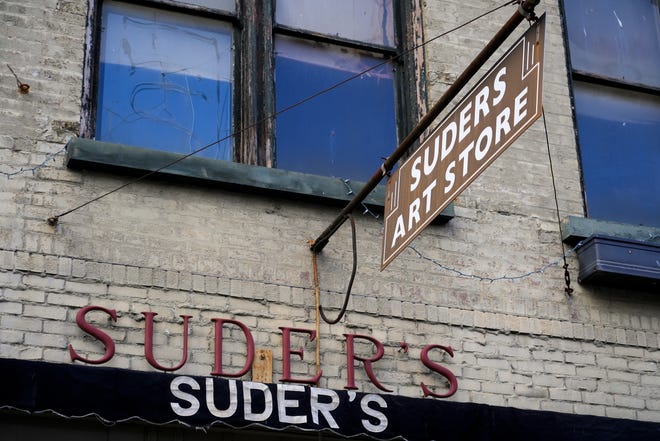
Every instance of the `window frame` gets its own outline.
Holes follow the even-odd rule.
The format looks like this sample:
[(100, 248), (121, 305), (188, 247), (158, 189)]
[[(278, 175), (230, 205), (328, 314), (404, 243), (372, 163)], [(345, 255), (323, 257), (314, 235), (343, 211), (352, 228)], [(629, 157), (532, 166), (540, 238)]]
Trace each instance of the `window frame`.
[[(615, 223), (621, 227), (628, 224), (615, 219), (595, 218), (591, 217), (585, 180), (582, 142), (579, 129), (578, 116), (579, 112), (575, 97), (575, 83), (583, 83), (598, 87), (613, 88), (625, 92), (636, 92), (653, 96), (660, 96), (660, 88), (651, 85), (613, 77), (600, 73), (573, 67), (571, 55), (571, 43), (565, 3), (569, 0), (560, 0), (560, 8), (565, 48), (564, 46), (572, 112), (572, 118), (575, 129), (575, 138), (577, 146), (578, 162), (580, 169), (580, 178), (583, 200), (583, 209), (586, 217), (593, 221), (595, 225), (601, 225), (605, 223)], [(654, 226), (647, 226), (653, 229), (658, 228)]]
[[(247, 87), (253, 87), (255, 77), (258, 73), (273, 80), (273, 21), (255, 13), (255, 4), (271, 6), (274, 0), (237, 0), (236, 14), (223, 14), (203, 8), (187, 8), (202, 16), (226, 20), (235, 26), (235, 51), (233, 97), (237, 107), (234, 111), (233, 120), (234, 127), (251, 127), (234, 137), (234, 161), (223, 161), (192, 156), (181, 162), (176, 162), (182, 155), (162, 151), (102, 142), (94, 139), (96, 114), (102, 7), (103, 0), (89, 0), (86, 21), (81, 102), (80, 137), (72, 139), (67, 146), (66, 165), (73, 169), (82, 169), (133, 175), (147, 174), (170, 181), (201, 184), (206, 187), (221, 188), (260, 195), (267, 195), (324, 205), (344, 205), (354, 198), (340, 179), (273, 168), (274, 142), (273, 120), (268, 117), (274, 109), (274, 87), (259, 96), (255, 93), (239, 93)], [(423, 0), (396, 1), (395, 28), (400, 31), (399, 50), (400, 54), (395, 85), (397, 130), (402, 140), (428, 111), (423, 28)], [(385, 201), (384, 185), (371, 192), (365, 203), (373, 211), (383, 213)], [(174, 5), (168, 0), (144, 0), (132, 2), (139, 5), (156, 6), (180, 12), (180, 6)], [(455, 217), (454, 207), (451, 203), (433, 222), (444, 224)], [(257, 59), (264, 64), (260, 69), (240, 69)], [(351, 190), (360, 192), (365, 183), (350, 182)], [(274, 17), (274, 10), (261, 7), (267, 16)], [(261, 44), (250, 44), (257, 36), (263, 40)], [(213, 177), (209, 178), (205, 172), (213, 168)], [(410, 148), (411, 152), (419, 146), (419, 140)], [(241, 16), (250, 17), (250, 21), (240, 20)], [(196, 165), (191, 168), (188, 163), (191, 159)], [(269, 51), (270, 57), (262, 56)], [(174, 161), (176, 166), (167, 166)]]
[[(620, 222), (612, 219), (601, 219), (590, 217), (585, 183), (580, 134), (578, 130), (578, 113), (574, 91), (576, 81), (598, 87), (613, 87), (623, 91), (649, 93), (657, 96), (660, 90), (646, 85), (614, 78), (574, 68), (571, 61), (569, 32), (565, 4), (567, 0), (560, 0), (560, 13), (562, 23), (567, 74), (576, 144), (583, 200), (583, 210), (587, 217), (569, 216), (561, 220), (562, 240), (576, 247), (580, 270), (578, 282), (609, 286), (622, 286), (628, 289), (652, 290), (656, 288), (658, 272), (653, 272), (653, 264), (660, 255), (660, 247), (657, 242), (660, 237), (660, 228)], [(640, 261), (639, 256), (646, 260)]]
[[(216, 19), (230, 23), (234, 29), (234, 69), (232, 125), (236, 133), (233, 144), (233, 162), (272, 168), (276, 161), (275, 121), (271, 116), (275, 114), (274, 59), (274, 41), (277, 35), (284, 35), (378, 53), (388, 56), (395, 56), (396, 52), (392, 48), (359, 42), (291, 28), (275, 23), (275, 0), (236, 0), (236, 14), (214, 10), (204, 7), (177, 3), (172, 0), (142, 0), (129, 3)], [(427, 92), (425, 79), (422, 22), (422, 0), (408, 2), (393, 1), (395, 38), (399, 41), (397, 50), (403, 54), (396, 60), (395, 85), (395, 110), (399, 139), (403, 138), (427, 111)], [(89, 0), (88, 5), (81, 103), (80, 137), (90, 139), (95, 137), (99, 80), (101, 24), (103, 0)]]

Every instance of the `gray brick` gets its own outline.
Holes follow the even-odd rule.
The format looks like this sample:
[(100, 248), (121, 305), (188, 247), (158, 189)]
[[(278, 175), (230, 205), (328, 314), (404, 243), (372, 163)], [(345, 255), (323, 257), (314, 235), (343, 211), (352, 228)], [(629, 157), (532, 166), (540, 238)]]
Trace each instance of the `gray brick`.
[(642, 399), (634, 397), (621, 395), (614, 395), (614, 404), (621, 407), (637, 409), (644, 409), (646, 406), (645, 401)]
[(22, 303), (18, 302), (14, 302), (2, 301), (0, 304), (0, 313), (5, 314), (10, 314), (19, 315), (22, 313), (23, 307)]
[(40, 303), (44, 302), (45, 298), (44, 292), (37, 290), (21, 290), (5, 289), (2, 291), (4, 299), (19, 301), (24, 301), (30, 303)]
[(586, 403), (593, 404), (606, 405), (610, 406), (614, 404), (614, 397), (613, 395), (601, 392), (582, 392), (583, 401)]
[(205, 277), (201, 275), (193, 275), (192, 278), (192, 290), (195, 291), (200, 292), (204, 292), (206, 288), (205, 285)]
[(549, 388), (549, 395), (552, 400), (580, 402), (582, 401), (582, 394), (576, 391), (564, 389), (559, 389)]
[(576, 374), (582, 377), (602, 379), (607, 377), (607, 373), (604, 369), (589, 367), (578, 367), (576, 370)]
[(596, 360), (594, 353), (567, 353), (566, 356), (566, 362), (581, 366), (596, 365)]
[(640, 421), (659, 422), (660, 420), (660, 411), (640, 410), (639, 409), (636, 413), (637, 417)]
[(25, 285), (39, 288), (46, 289), (50, 291), (58, 291), (64, 288), (65, 281), (63, 279), (59, 279), (50, 277), (46, 277), (30, 275), (26, 275), (23, 279)]
[(10, 288), (18, 288), (22, 286), (23, 282), (23, 276), (21, 273), (7, 272), (0, 272), (0, 286)]
[(75, 277), (84, 277), (86, 274), (86, 265), (85, 261), (78, 259), (73, 259), (71, 263), (71, 275)]
[(638, 361), (630, 361), (628, 365), (630, 369), (635, 371), (652, 372), (658, 372), (658, 365), (656, 362)]
[(153, 280), (153, 269), (149, 268), (141, 268), (143, 267), (139, 268), (139, 280), (138, 284), (140, 284), (144, 286), (152, 286)]
[(606, 416), (611, 418), (624, 419), (634, 420), (638, 418), (636, 418), (637, 412), (631, 409), (611, 408), (606, 408)]
[(541, 410), (556, 412), (567, 413), (574, 413), (574, 404), (570, 402), (558, 401), (541, 401), (540, 406)]
[(15, 254), (13, 251), (5, 250), (0, 250), (0, 267), (10, 270), (15, 268)]
[(25, 305), (23, 315), (29, 317), (36, 317), (48, 319), (61, 320), (65, 320), (67, 315), (67, 309), (63, 307), (59, 308), (51, 306), (31, 305)]
[(88, 305), (89, 301), (87, 297), (77, 295), (63, 294), (58, 294), (52, 293), (47, 295), (47, 303), (54, 305), (58, 305), (78, 307), (82, 307)]
[(605, 416), (605, 408), (602, 406), (598, 406), (589, 404), (575, 403), (574, 406), (575, 413), (579, 414), (588, 415), (601, 416)]
[(65, 282), (64, 289), (68, 292), (84, 294), (94, 296), (105, 296), (108, 292), (108, 285), (99, 283), (90, 283), (71, 281), (70, 280)]
[(139, 268), (135, 267), (126, 267), (126, 283), (130, 285), (137, 285), (141, 283), (140, 280), (140, 275)]
[(33, 331), (37, 332), (42, 330), (42, 320), (37, 318), (33, 318), (26, 316), (22, 316), (4, 315), (0, 317), (0, 327), (4, 329), (11, 329), (19, 331)]
[(59, 257), (58, 262), (58, 274), (64, 276), (70, 276), (72, 273), (72, 259), (67, 257)]
[(126, 286), (108, 286), (108, 294), (111, 296), (122, 297), (126, 296), (132, 298), (147, 298), (147, 290), (143, 288), (138, 288)]

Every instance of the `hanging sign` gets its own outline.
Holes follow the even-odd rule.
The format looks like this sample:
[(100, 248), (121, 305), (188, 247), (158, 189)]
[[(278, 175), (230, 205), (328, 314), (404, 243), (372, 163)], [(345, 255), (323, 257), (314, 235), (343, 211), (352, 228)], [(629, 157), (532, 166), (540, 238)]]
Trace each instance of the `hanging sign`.
[(464, 190), (516, 139), (541, 115), (542, 78), (545, 20), (545, 13), (487, 73), (484, 77), (452, 111), (421, 145), (392, 175), (387, 184), (386, 191), (383, 248), (381, 266), (381, 271), (422, 232), (424, 228)]

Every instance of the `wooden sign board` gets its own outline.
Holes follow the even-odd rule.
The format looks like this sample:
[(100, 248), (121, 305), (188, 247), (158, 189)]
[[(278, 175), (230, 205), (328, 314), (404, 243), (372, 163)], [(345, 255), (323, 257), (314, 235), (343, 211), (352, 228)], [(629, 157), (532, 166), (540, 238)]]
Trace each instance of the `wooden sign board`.
[(464, 190), (535, 121), (539, 118), (542, 112), (541, 104), (545, 14), (539, 19), (488, 72), (484, 77), (452, 111), (412, 155), (393, 173), (387, 183), (386, 191), (383, 245), (381, 265), (381, 271), (418, 236), (422, 230)]

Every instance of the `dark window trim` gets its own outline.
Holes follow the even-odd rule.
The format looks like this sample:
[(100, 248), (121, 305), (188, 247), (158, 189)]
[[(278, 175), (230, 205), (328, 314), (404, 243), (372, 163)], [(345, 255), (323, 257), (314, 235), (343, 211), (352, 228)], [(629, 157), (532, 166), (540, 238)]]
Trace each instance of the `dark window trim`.
[(343, 38), (329, 36), (322, 33), (304, 30), (300, 30), (279, 24), (274, 24), (274, 31), (278, 34), (299, 38), (312, 41), (340, 46), (384, 55), (386, 57), (394, 57), (398, 54), (394, 48), (381, 45), (360, 42)]
[[(179, 12), (211, 18), (221, 19), (232, 22), (237, 23), (239, 22), (238, 15), (238, 7), (236, 13), (191, 4), (181, 3), (177, 3), (176, 1), (162, 0), (113, 0), (131, 4), (152, 7), (164, 10)], [(91, 0), (95, 2), (102, 2), (102, 0)]]
[(627, 90), (650, 94), (653, 95), (660, 96), (660, 88), (653, 87), (642, 83), (634, 83), (621, 80), (600, 75), (590, 72), (572, 69), (571, 73), (574, 81), (579, 81), (593, 84), (606, 86), (623, 90)]

